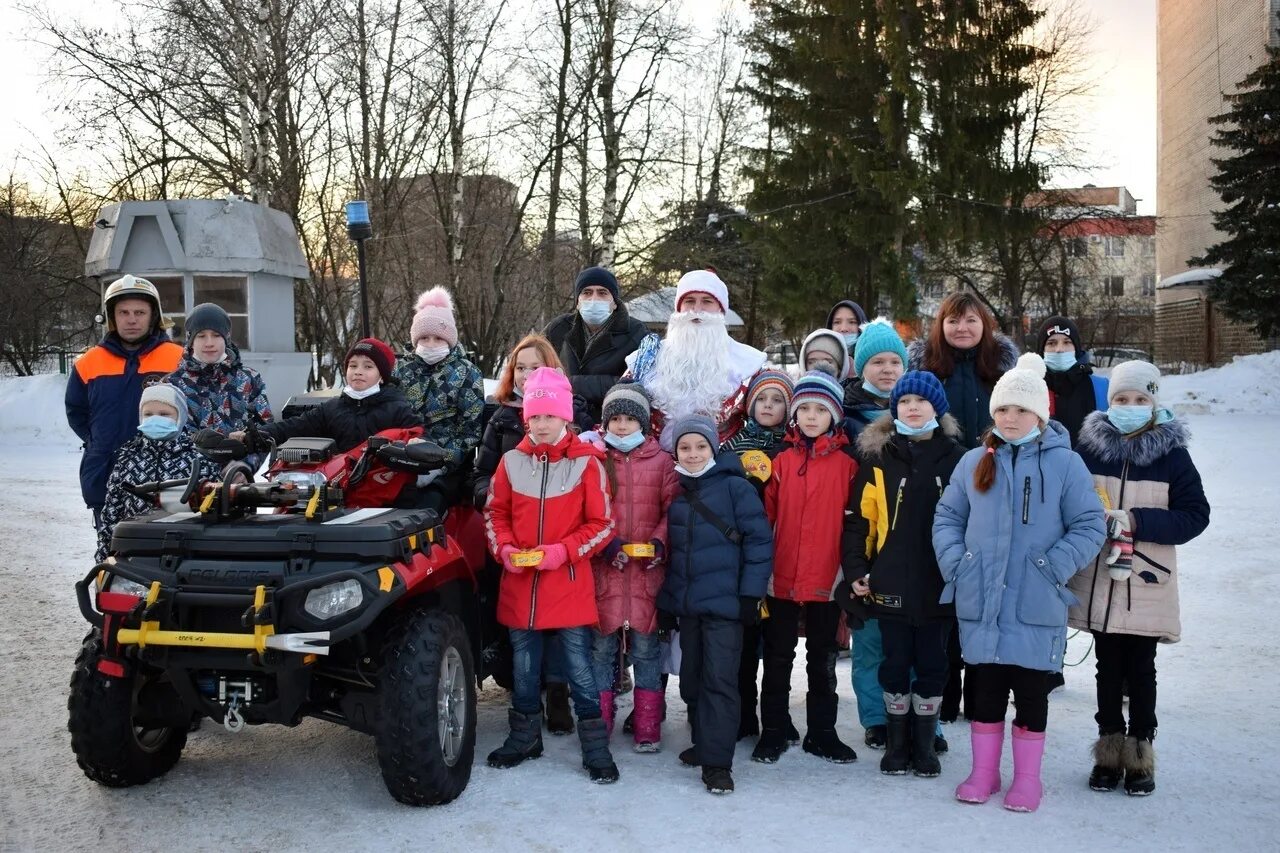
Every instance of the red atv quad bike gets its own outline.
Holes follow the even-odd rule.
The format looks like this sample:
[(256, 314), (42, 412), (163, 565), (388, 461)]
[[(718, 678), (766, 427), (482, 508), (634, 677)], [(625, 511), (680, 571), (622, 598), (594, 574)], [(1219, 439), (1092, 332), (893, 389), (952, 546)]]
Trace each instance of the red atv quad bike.
[(205, 430), (196, 438), (203, 453), (226, 464), (218, 481), (179, 480), (136, 485), (134, 492), (152, 498), (158, 509), (115, 527), (110, 556), (76, 585), (81, 612), (93, 625), (76, 660), (68, 706), (72, 748), (86, 776), (106, 786), (125, 787), (149, 782), (175, 766), (193, 723), (207, 716), (234, 732), (248, 724), (277, 723), (294, 727), (306, 717), (319, 717), (373, 735), (383, 780), (395, 800), (412, 805), (449, 803), (465, 789), (471, 773), (475, 739), (477, 671), (487, 627), (494, 624), (480, 591), (484, 564), (482, 521), (472, 509), (453, 508), (444, 524), (432, 510), (388, 508), (401, 486), (445, 463), (442, 449), (397, 429), (375, 437), (352, 453), (336, 453), (329, 439), (293, 439), (275, 449), (267, 482), (255, 482), (243, 456), (256, 448)]

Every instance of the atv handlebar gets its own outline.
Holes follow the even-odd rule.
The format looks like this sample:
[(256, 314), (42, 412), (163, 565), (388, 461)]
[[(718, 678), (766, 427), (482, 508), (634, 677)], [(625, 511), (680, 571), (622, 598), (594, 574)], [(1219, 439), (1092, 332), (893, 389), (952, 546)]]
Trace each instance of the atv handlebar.
[(369, 447), (379, 460), (391, 468), (413, 474), (424, 474), (442, 468), (447, 464), (449, 456), (448, 451), (434, 443), (425, 441), (393, 442), (375, 437), (369, 440)]

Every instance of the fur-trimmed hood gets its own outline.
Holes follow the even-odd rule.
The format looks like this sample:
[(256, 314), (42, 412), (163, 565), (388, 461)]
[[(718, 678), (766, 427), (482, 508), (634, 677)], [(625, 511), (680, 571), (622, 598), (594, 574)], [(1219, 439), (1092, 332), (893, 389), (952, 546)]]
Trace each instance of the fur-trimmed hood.
[[(1014, 368), (1020, 355), (1020, 351), (1013, 340), (1000, 332), (996, 332), (995, 337), (1001, 351), (999, 367), (1002, 373)], [(928, 341), (924, 338), (917, 338), (907, 345), (908, 359), (907, 370), (929, 370), (924, 364), (925, 351)]]
[[(892, 417), (881, 417), (873, 421), (859, 434), (856, 445), (859, 455), (869, 460), (880, 458), (887, 447), (897, 433)], [(944, 435), (958, 441), (962, 435), (962, 430), (957, 420), (951, 414), (946, 414), (939, 421), (939, 427)]]
[(1151, 465), (1174, 449), (1187, 447), (1190, 439), (1190, 431), (1184, 423), (1176, 419), (1157, 425), (1146, 431), (1132, 437), (1126, 437), (1111, 423), (1105, 411), (1095, 411), (1085, 419), (1078, 437), (1078, 444), (1092, 453), (1104, 462), (1115, 463), (1127, 462), (1139, 466)]

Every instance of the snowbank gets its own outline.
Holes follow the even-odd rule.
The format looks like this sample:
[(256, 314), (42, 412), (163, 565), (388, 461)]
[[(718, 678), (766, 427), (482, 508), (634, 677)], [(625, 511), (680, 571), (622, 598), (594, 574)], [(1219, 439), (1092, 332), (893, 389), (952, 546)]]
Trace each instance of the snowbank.
[(1280, 414), (1280, 386), (1276, 385), (1280, 373), (1280, 350), (1235, 358), (1232, 363), (1219, 368), (1189, 374), (1165, 377), (1162, 384), (1161, 403), (1171, 407), (1179, 415), (1234, 412), (1264, 415)]
[(80, 445), (80, 440), (67, 424), (64, 402), (67, 377), (60, 374), (48, 374), (31, 377), (0, 377), (0, 444), (8, 446), (19, 445)]

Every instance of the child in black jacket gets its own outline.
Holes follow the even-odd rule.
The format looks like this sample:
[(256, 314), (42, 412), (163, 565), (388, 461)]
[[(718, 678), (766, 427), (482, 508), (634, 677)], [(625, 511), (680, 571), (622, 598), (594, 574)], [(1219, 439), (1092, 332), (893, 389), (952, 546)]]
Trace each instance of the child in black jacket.
[(909, 763), (917, 776), (936, 777), (941, 769), (935, 750), (935, 726), (948, 671), (946, 643), (954, 616), (954, 606), (938, 604), (944, 585), (931, 542), (935, 508), (964, 450), (955, 440), (960, 434), (959, 424), (947, 413), (949, 404), (940, 382), (930, 372), (914, 371), (903, 375), (891, 390), (890, 417), (873, 422), (859, 435), (858, 450), (862, 463), (852, 489), (844, 527), (842, 569), (856, 596), (869, 596), (880, 627), (884, 658), (878, 669), (887, 717), (887, 749), (881, 761), (882, 774), (905, 775)]

